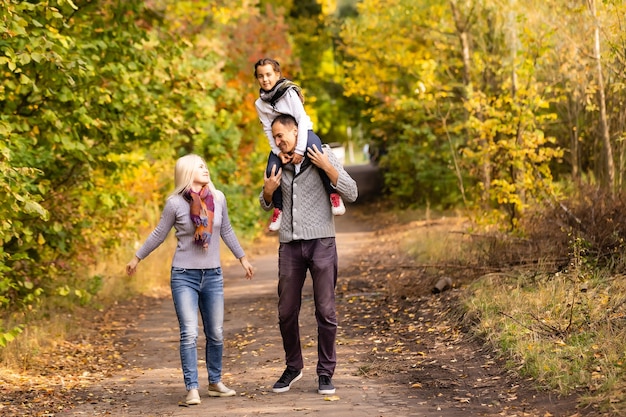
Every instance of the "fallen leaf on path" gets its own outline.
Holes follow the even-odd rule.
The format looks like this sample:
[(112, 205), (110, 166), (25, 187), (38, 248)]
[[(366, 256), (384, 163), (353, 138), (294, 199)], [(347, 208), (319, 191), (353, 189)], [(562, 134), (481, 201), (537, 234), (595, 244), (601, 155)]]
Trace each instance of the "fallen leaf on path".
[(335, 395), (331, 396), (327, 396), (323, 399), (326, 401), (336, 401), (340, 400), (340, 397)]

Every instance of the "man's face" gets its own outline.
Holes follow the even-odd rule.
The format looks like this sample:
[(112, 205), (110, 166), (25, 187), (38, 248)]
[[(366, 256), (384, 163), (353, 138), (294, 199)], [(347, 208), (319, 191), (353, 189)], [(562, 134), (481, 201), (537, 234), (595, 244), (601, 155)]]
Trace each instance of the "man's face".
[(272, 134), (274, 139), (277, 146), (283, 154), (291, 154), (295, 149), (296, 144), (297, 140), (297, 126), (290, 126), (288, 127), (279, 122), (275, 122), (272, 127)]

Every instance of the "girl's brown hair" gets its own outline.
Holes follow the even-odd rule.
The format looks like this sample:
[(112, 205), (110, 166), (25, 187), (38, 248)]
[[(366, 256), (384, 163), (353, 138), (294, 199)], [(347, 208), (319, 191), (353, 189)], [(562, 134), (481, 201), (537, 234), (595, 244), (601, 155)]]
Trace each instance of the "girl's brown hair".
[(278, 73), (281, 73), (280, 66), (279, 62), (273, 59), (269, 58), (262, 58), (255, 63), (254, 68), (254, 73), (255, 79), (257, 76), (257, 69), (259, 66), (272, 65), (273, 70)]

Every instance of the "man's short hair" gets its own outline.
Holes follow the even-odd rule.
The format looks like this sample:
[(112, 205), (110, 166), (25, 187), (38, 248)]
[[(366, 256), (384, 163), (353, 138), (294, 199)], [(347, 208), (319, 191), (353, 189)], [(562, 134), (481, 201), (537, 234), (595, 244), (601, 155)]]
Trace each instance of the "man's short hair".
[(289, 114), (280, 114), (272, 121), (271, 125), (273, 128), (273, 125), (277, 122), (281, 123), (282, 125), (287, 127), (298, 126), (296, 119), (291, 115)]

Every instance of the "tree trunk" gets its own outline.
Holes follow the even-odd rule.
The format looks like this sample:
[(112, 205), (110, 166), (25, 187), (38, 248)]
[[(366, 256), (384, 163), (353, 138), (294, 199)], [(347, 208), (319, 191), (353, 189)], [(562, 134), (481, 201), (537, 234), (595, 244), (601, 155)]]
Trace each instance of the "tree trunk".
[(460, 43), (463, 66), (463, 84), (466, 89), (465, 93), (467, 94), (469, 88), (471, 88), (471, 74), (470, 76), (471, 63), (470, 50), (468, 34), (467, 20), (463, 21), (456, 5), (456, 1), (450, 1), (450, 5), (458, 38)]
[(571, 170), (572, 179), (577, 184), (580, 180), (580, 174), (581, 170), (580, 161), (579, 132), (579, 115), (580, 111), (577, 102), (570, 92), (567, 96), (567, 112), (570, 137)]
[[(471, 78), (471, 58), (469, 36), (469, 19), (462, 19), (455, 1), (451, 0), (450, 5), (456, 31), (460, 44), (463, 67), (463, 84), (464, 88), (463, 95), (465, 101), (471, 97), (473, 89)], [(483, 163), (482, 170), (482, 176), (481, 180), (484, 185), (482, 200), (484, 204), (487, 204), (489, 196), (491, 164), (487, 156)], [(465, 202), (465, 193), (462, 176), (456, 160), (456, 150), (450, 142), (451, 151), (454, 158), (456, 172), (460, 190)], [(466, 143), (469, 139), (469, 135), (466, 131)]]
[(605, 169), (610, 193), (614, 195), (615, 189), (615, 171), (612, 146), (611, 142), (606, 108), (606, 104), (600, 48), (600, 29), (597, 17), (596, 5), (595, 0), (587, 0), (588, 6), (594, 20), (594, 58), (596, 62), (598, 89), (598, 97), (600, 113), (600, 124), (602, 141), (605, 152)]

